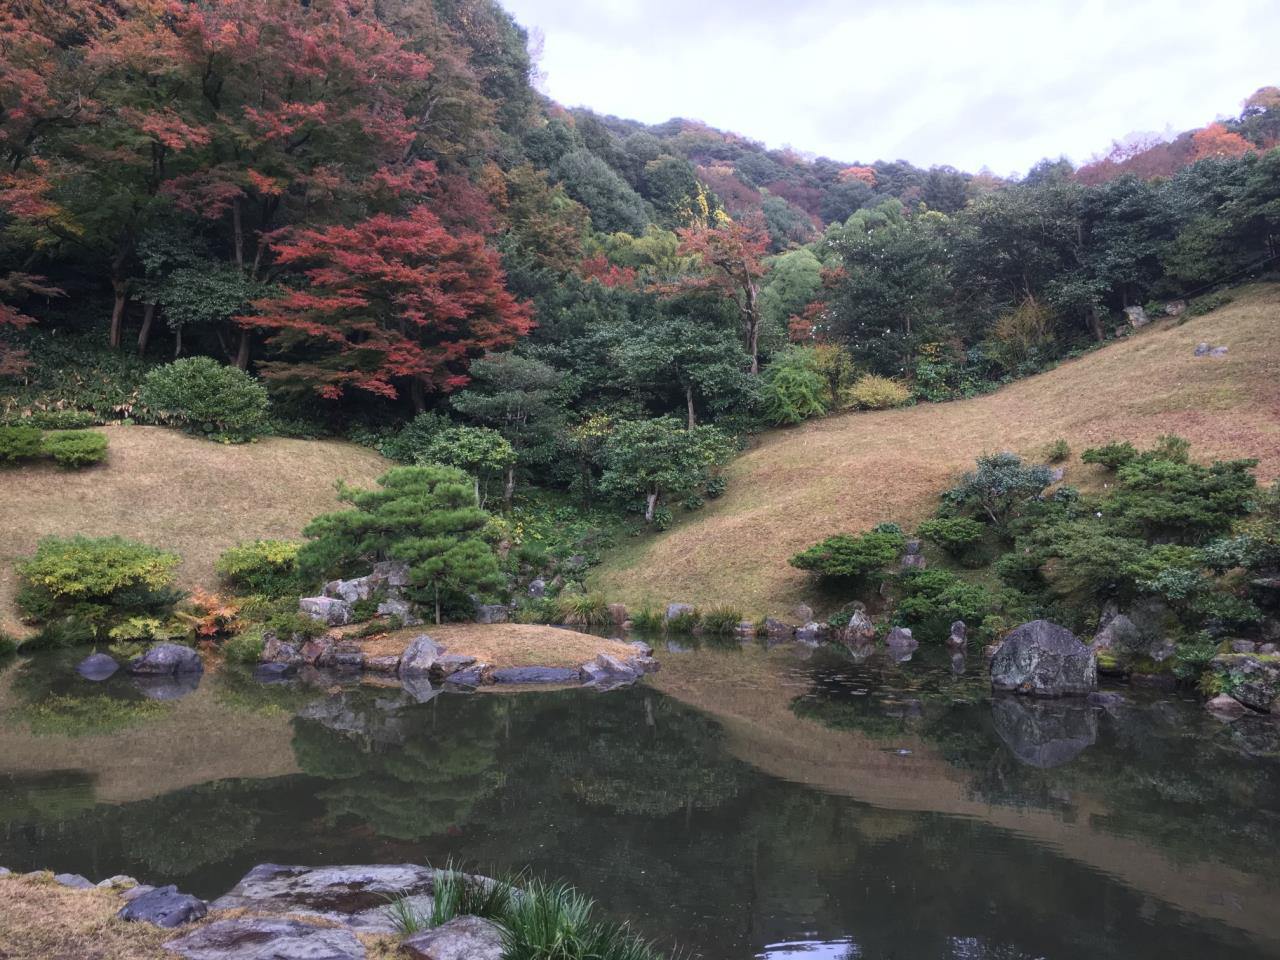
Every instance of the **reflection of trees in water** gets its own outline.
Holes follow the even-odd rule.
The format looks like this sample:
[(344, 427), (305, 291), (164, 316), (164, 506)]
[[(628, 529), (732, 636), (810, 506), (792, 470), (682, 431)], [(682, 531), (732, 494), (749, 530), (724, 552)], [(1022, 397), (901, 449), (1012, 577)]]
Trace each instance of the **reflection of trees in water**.
[(189, 876), (204, 867), (226, 861), (253, 843), (261, 821), (257, 804), (247, 802), (247, 785), (241, 781), (218, 781), (159, 797), (145, 804), (132, 804), (122, 812), (118, 828), (121, 843), (138, 862), (146, 865), (145, 877)]

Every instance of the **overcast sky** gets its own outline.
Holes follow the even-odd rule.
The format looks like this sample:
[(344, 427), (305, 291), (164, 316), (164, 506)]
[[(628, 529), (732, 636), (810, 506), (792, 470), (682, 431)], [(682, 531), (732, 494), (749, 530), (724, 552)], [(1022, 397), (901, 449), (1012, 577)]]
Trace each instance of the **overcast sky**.
[(953, 0), (949, 2), (861, 0), (502, 0), (523, 25), (543, 32), (543, 91), (561, 103), (653, 123), (682, 115), (765, 142), (847, 161), (906, 159), (921, 165), (948, 164), (972, 171), (986, 166), (1000, 174), (1024, 171), (1041, 157), (1063, 154), (1080, 163), (1132, 132), (1181, 131), (1239, 111), (1240, 101), (1260, 85), (1280, 85), (1276, 43), (1280, 35), (1280, 3), (1275, 0), (1083, 0)]

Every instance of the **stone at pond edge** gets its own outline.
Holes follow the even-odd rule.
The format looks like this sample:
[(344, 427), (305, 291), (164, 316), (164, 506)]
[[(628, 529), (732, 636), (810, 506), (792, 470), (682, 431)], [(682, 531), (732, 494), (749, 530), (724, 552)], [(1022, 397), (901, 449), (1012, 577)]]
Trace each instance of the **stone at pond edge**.
[(279, 683), (290, 679), (296, 671), (296, 667), (285, 663), (261, 663), (255, 666), (252, 676), (256, 682), (266, 684)]
[(456, 689), (471, 690), (483, 684), (485, 679), (485, 672), (488, 668), (487, 665), (478, 663), (472, 667), (460, 670), (451, 674), (444, 680), (449, 687)]
[(401, 941), (401, 948), (412, 960), (501, 960), (503, 952), (503, 941), (500, 929), (488, 920), (473, 916), (459, 916), (436, 928), (417, 933)]
[(599, 653), (594, 659), (583, 664), (581, 668), (581, 679), (586, 683), (601, 686), (617, 686), (636, 681), (641, 675), (641, 670), (632, 664), (620, 660), (606, 653)]
[(504, 604), (480, 604), (475, 607), (475, 619), (478, 624), (499, 624), (508, 622), (510, 611)]
[(612, 624), (617, 627), (621, 627), (629, 619), (628, 610), (625, 604), (619, 603), (609, 603), (607, 607)]
[(154, 645), (137, 658), (130, 662), (127, 669), (131, 674), (155, 676), (186, 674), (197, 674), (203, 672), (203, 664), (197, 652), (192, 648), (172, 643), (160, 643)]
[(855, 609), (850, 616), (849, 623), (841, 630), (841, 640), (848, 645), (864, 645), (874, 642), (876, 635), (876, 628), (874, 624), (864, 611)]
[(673, 602), (668, 604), (665, 611), (665, 620), (670, 621), (682, 616), (694, 614), (695, 609), (692, 605), (685, 603), (677, 603)]
[(1219, 694), (1205, 704), (1206, 709), (1222, 719), (1233, 720), (1242, 716), (1247, 712), (1247, 708), (1237, 700), (1226, 694)]
[(1262, 712), (1272, 712), (1277, 699), (1280, 695), (1280, 659), (1258, 654), (1221, 654), (1214, 657), (1210, 666), (1231, 692), (1232, 696), (1247, 707)]
[(117, 914), (118, 919), (135, 922), (146, 922), (162, 927), (171, 928), (207, 916), (207, 906), (205, 902), (191, 895), (180, 893), (174, 885), (156, 888), (129, 901)]
[(400, 658), (399, 672), (401, 676), (416, 674), (427, 674), (444, 651), (442, 647), (429, 635), (423, 634), (412, 639)]
[(233, 919), (216, 920), (164, 945), (167, 950), (189, 960), (363, 960), (366, 956), (365, 948), (349, 929), (313, 926), (296, 920), (265, 917), (244, 917)]
[(298, 664), (303, 663), (303, 658), (295, 644), (280, 639), (274, 632), (270, 632), (266, 638), (260, 660), (265, 663)]
[(393, 674), (398, 672), (401, 657), (394, 655), (384, 655), (382, 656), (366, 656), (364, 663), (364, 669), (371, 672)]
[(1007, 635), (992, 658), (990, 668), (993, 689), (1050, 697), (1076, 695), (1084, 696), (1097, 688), (1096, 655), (1064, 627), (1044, 620), (1037, 620), (1019, 626)]
[(796, 620), (803, 624), (806, 624), (814, 619), (814, 611), (808, 604), (800, 603), (793, 608), (792, 614)]
[(1087, 705), (1069, 701), (1031, 701), (1014, 697), (996, 697), (991, 705), (994, 729), (1019, 762), (1036, 768), (1047, 769), (1059, 766), (1073, 759), (1097, 741), (1097, 720), (1093, 710)]
[(498, 669), (491, 672), (491, 679), (497, 684), (555, 684), (577, 682), (580, 678), (578, 669), (540, 666), (518, 666)]
[(795, 637), (797, 641), (808, 643), (817, 643), (824, 639), (827, 633), (828, 628), (826, 624), (811, 621), (796, 629), (795, 633)]
[(115, 659), (106, 654), (100, 653), (95, 653), (82, 660), (76, 667), (77, 673), (86, 679), (97, 682), (107, 679), (118, 670), (119, 665)]
[(63, 886), (75, 889), (90, 889), (95, 886), (91, 881), (79, 874), (63, 873), (55, 874), (53, 878), (55, 882)]
[(771, 639), (780, 639), (789, 638), (795, 634), (795, 628), (791, 625), (774, 618), (766, 618), (764, 622), (764, 627), (767, 637)]
[(258, 913), (277, 914), (315, 914), (366, 932), (394, 932), (396, 928), (387, 908), (391, 900), (399, 896), (423, 898), (429, 912), (434, 873), (429, 868), (412, 864), (351, 865), (316, 867), (261, 864), (249, 871), (231, 891), (211, 904), (213, 910), (245, 908)]
[(431, 670), (431, 677), (443, 680), (448, 678), (462, 670), (472, 666), (477, 662), (475, 657), (461, 654), (444, 654), (436, 659)]
[(967, 628), (964, 620), (957, 620), (951, 624), (949, 635), (947, 639), (947, 644), (953, 647), (962, 647), (966, 645), (967, 639)]

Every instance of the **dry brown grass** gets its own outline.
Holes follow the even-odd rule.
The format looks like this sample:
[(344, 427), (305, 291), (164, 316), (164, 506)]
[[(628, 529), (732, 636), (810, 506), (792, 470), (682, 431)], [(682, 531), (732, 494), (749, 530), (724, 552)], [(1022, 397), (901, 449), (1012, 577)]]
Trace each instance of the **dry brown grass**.
[(360, 641), (365, 654), (373, 656), (400, 655), (411, 639), (424, 633), (436, 640), (450, 653), (474, 656), (479, 661), (494, 667), (526, 666), (577, 667), (602, 652), (623, 658), (635, 655), (635, 648), (623, 642), (552, 626), (513, 624), (446, 624), (406, 628)]
[(161, 944), (175, 937), (175, 931), (144, 923), (131, 923), (115, 919), (115, 914), (123, 904), (116, 890), (75, 890), (57, 885), (49, 875), (35, 877), (13, 876), (0, 879), (0, 957), (10, 960), (150, 960), (174, 955), (163, 950)]
[(213, 587), (216, 556), (238, 542), (260, 538), (295, 538), (312, 516), (336, 508), (335, 481), (368, 484), (390, 465), (374, 452), (347, 443), (273, 438), (247, 445), (221, 445), (162, 428), (133, 426), (104, 428), (109, 437), (109, 459), (103, 466), (70, 473), (44, 463), (0, 470), (0, 628), (16, 629), (14, 561), (30, 553), (40, 538), (51, 535), (123, 536), (178, 552), (184, 559), (178, 575), (185, 586)]
[[(1072, 445), (1066, 481), (1088, 487), (1096, 472), (1077, 461), (1083, 448), (1115, 440), (1150, 441), (1161, 434), (1176, 433), (1191, 440), (1196, 457), (1257, 457), (1260, 480), (1280, 476), (1280, 287), (1258, 286), (1240, 290), (1234, 303), (1180, 325), (1164, 320), (1131, 338), (984, 397), (959, 402), (837, 416), (768, 434), (728, 468), (728, 494), (660, 536), (631, 544), (611, 555), (593, 577), (592, 587), (628, 604), (686, 601), (705, 606), (727, 602), (751, 615), (783, 614), (810, 589), (805, 574), (788, 566), (787, 557), (832, 533), (861, 531), (887, 519), (913, 525), (935, 507), (937, 495), (982, 453), (1008, 449), (1033, 457), (1058, 436)], [(1230, 346), (1225, 359), (1194, 358), (1193, 349), (1201, 340)]]

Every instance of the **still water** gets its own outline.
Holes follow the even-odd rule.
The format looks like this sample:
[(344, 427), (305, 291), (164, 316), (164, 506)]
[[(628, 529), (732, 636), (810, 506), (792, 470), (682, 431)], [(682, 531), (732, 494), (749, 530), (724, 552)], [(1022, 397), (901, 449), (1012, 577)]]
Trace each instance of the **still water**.
[(16, 870), (47, 868), (99, 878), (122, 872), (212, 898), (257, 863), (461, 862), (480, 870), (525, 869), (570, 881), (648, 937), (706, 958), (1058, 958), (1279, 957), (1280, 727), (1268, 719), (1222, 725), (1176, 693), (1122, 690), (1126, 701), (1104, 707), (989, 698), (977, 662), (924, 649), (902, 664), (877, 655), (859, 664), (836, 650), (672, 645), (658, 674), (625, 690), (445, 694), (417, 703), (397, 689), (349, 685), (258, 684), (235, 670), (206, 675), (195, 689), (140, 689), (120, 675), (98, 685), (74, 676), (75, 657), (48, 656), (12, 663), (0, 678), (0, 863)]

